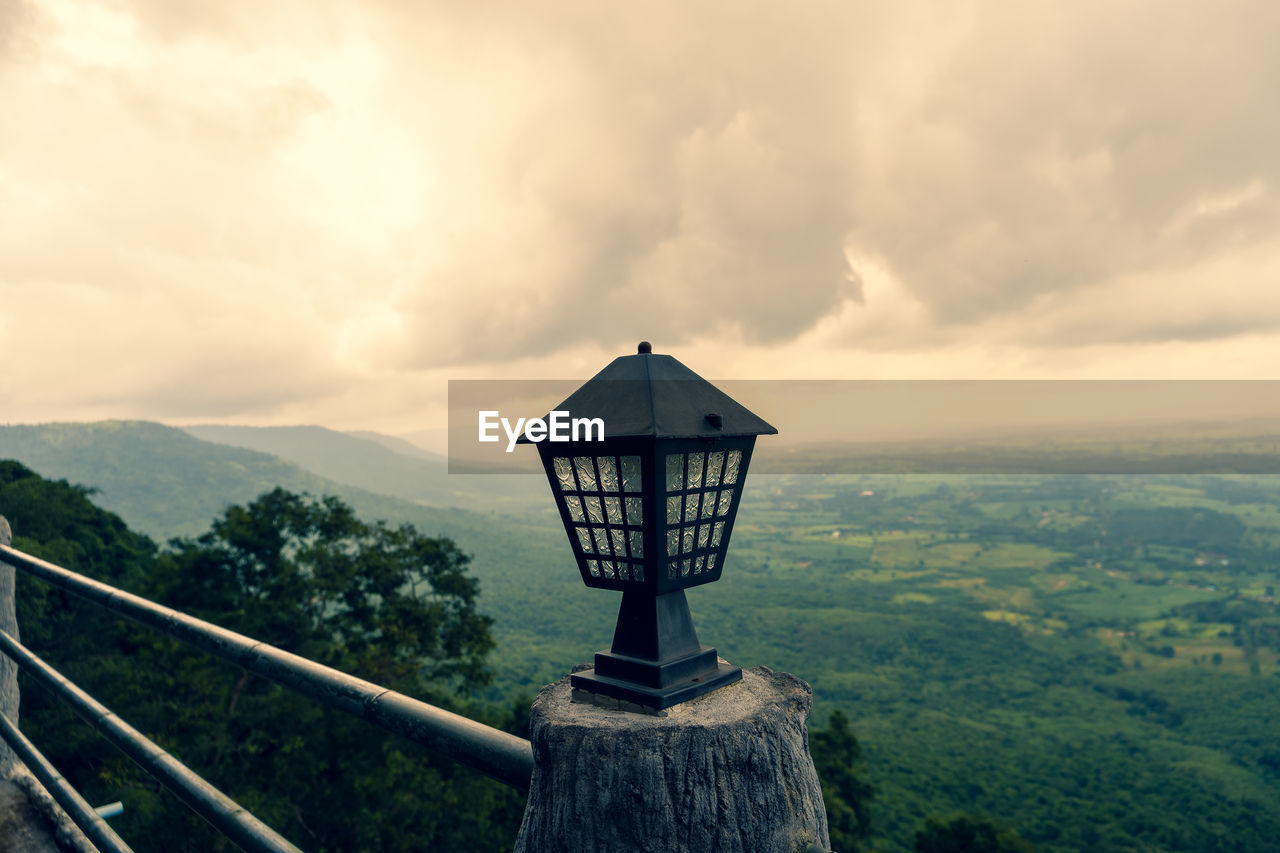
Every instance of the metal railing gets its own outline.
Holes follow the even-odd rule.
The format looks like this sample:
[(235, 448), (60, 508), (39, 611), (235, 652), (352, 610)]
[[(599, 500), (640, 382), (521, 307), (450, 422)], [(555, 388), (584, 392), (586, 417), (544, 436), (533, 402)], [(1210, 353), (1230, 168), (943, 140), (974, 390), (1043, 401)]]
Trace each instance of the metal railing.
[(131, 848), (121, 840), (106, 822), (35, 747), (7, 717), (0, 713), (0, 739), (4, 740), (45, 789), (98, 849), (107, 853), (132, 853)]
[[(65, 702), (104, 737), (155, 778), (221, 833), (243, 849), (268, 853), (301, 853), (301, 851), (234, 801), (143, 735), (19, 643), (6, 632), (0, 630), (0, 650), (43, 686)], [(74, 814), (68, 814), (88, 836), (89, 831)]]
[[(168, 635), (253, 673), (335, 708), (375, 724), (469, 766), (520, 791), (527, 791), (533, 767), (531, 742), (439, 708), (86, 577), (0, 543), (0, 559), (48, 583)], [(297, 850), (167, 753), (155, 746), (0, 630), (0, 650), (68, 702), (110, 740), (233, 841), (252, 850)], [(237, 814), (248, 818), (288, 847), (262, 846), (248, 833), (241, 838), (233, 834), (244, 827)], [(181, 778), (192, 784), (186, 792), (172, 787), (182, 785)]]

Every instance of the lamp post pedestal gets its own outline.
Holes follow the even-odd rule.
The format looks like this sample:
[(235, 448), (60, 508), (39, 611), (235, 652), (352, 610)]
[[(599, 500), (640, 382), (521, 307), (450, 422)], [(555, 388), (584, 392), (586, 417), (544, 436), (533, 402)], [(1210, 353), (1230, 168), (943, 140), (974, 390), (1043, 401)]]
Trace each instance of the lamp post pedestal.
[(570, 676), (573, 688), (626, 701), (657, 710), (668, 708), (741, 680), (741, 668), (720, 661), (714, 648), (699, 644), (683, 589), (657, 596), (645, 589), (624, 591), (611, 649), (595, 654), (595, 667)]
[(830, 841), (820, 786), (807, 745), (807, 725), (813, 697), (808, 685), (793, 676), (759, 667), (742, 671), (741, 681), (668, 709), (663, 717), (572, 702), (569, 676), (543, 689), (533, 705), (530, 726), (535, 765), (524, 820), (515, 846), (516, 851), (681, 850), (752, 851), (793, 851), (815, 842), (825, 849)]

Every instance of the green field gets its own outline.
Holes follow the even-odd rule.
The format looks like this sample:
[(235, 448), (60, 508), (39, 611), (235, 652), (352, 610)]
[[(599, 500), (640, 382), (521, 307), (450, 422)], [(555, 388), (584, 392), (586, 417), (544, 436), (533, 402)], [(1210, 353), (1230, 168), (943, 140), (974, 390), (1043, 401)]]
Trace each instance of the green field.
[(874, 848), (907, 851), (924, 816), (962, 813), (990, 815), (1043, 850), (1263, 850), (1280, 836), (1280, 627), (1275, 591), (1280, 585), (1280, 560), (1274, 548), (1280, 491), (1276, 477), (887, 476), (753, 477), (721, 584), (690, 593), (700, 633), (736, 663), (790, 669), (813, 683), (818, 721), (836, 707), (850, 716), (866, 752), (865, 776), (876, 788)]

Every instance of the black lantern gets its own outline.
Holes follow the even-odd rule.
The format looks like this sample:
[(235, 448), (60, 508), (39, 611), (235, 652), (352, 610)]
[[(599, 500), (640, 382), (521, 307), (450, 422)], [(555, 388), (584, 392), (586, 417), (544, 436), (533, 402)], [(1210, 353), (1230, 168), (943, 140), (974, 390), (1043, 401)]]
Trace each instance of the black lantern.
[(715, 649), (699, 644), (683, 590), (719, 579), (756, 436), (778, 431), (669, 355), (653, 354), (648, 342), (641, 342), (636, 355), (617, 358), (555, 409), (573, 419), (601, 419), (603, 440), (541, 441), (538, 449), (585, 585), (623, 591), (612, 648), (595, 654), (595, 667), (572, 676), (573, 687), (661, 710), (741, 679), (741, 668), (719, 662)]

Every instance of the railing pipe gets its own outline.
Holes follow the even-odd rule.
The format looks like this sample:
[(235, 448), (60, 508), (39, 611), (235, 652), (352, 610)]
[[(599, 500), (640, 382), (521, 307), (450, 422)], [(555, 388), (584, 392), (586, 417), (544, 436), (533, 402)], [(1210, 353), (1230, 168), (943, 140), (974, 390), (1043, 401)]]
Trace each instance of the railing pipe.
[(132, 849), (116, 834), (108, 824), (5, 715), (0, 714), (0, 736), (8, 745), (82, 832), (103, 853), (132, 853)]
[(0, 630), (0, 649), (37, 681), (64, 701), (104, 737), (159, 781), (222, 834), (246, 851), (266, 853), (301, 853), (300, 850), (178, 760), (153, 743), (131, 726), (23, 646), (6, 632)]
[(533, 767), (532, 749), (529, 741), (358, 678), (78, 574), (0, 544), (0, 558), (53, 585), (176, 638), (206, 652), (330, 706), (372, 722), (522, 791), (527, 791)]

